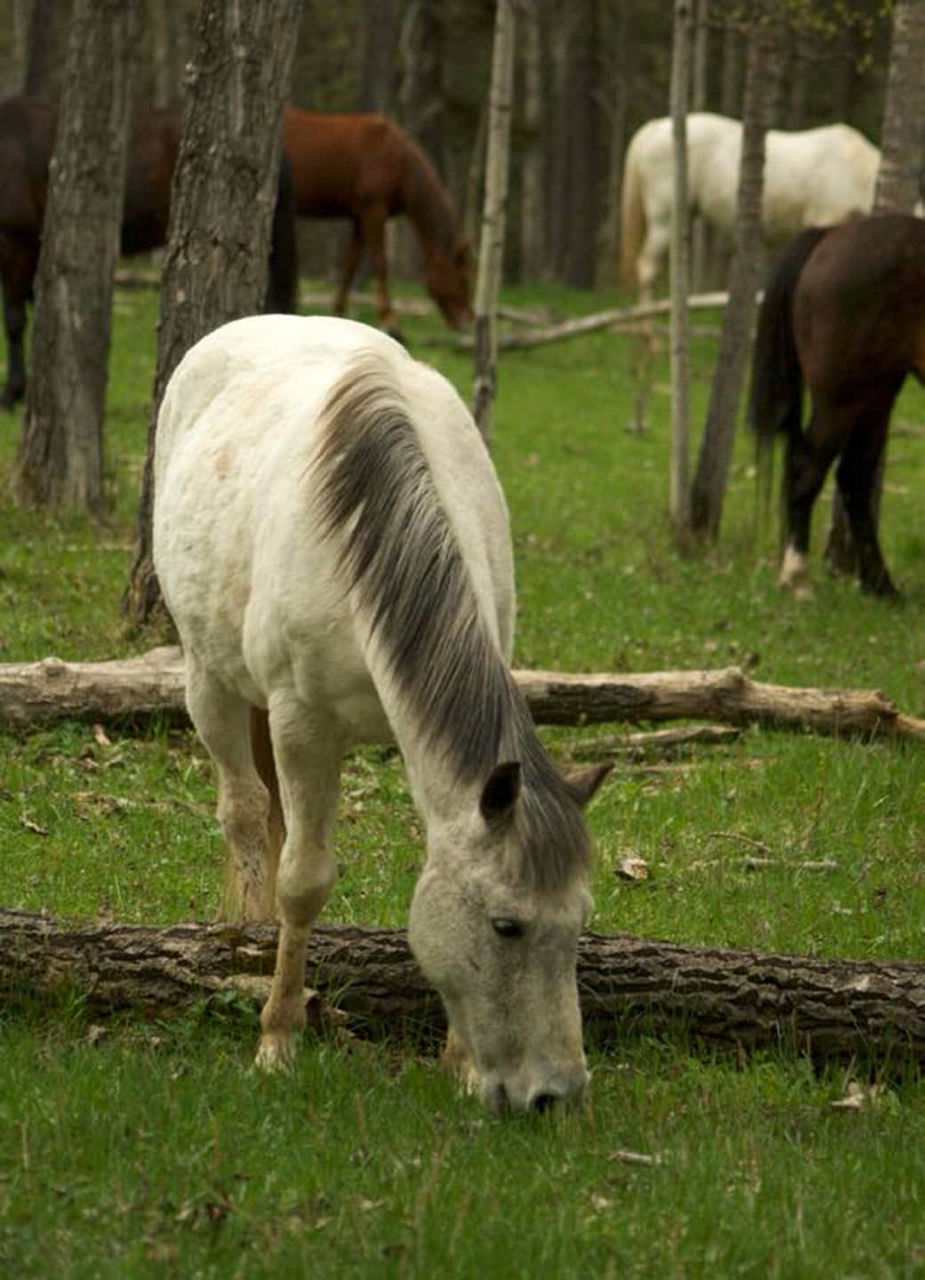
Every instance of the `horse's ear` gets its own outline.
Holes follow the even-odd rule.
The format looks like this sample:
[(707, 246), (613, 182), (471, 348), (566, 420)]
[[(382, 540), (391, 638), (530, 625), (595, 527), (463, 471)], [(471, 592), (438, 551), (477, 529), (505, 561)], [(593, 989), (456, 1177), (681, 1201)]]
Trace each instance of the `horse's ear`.
[(613, 761), (608, 761), (573, 770), (566, 774), (566, 779), (580, 808), (585, 808), (613, 768)]
[(496, 764), (484, 785), (480, 799), (480, 812), (487, 823), (494, 824), (509, 818), (512, 814), (521, 791), (521, 765), (519, 761), (508, 761)]

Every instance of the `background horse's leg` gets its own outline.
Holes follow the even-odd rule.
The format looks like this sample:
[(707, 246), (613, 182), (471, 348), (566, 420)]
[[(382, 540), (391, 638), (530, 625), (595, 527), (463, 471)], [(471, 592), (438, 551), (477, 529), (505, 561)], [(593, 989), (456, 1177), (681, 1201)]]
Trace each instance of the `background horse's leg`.
[(842, 495), (857, 554), (859, 579), (863, 590), (882, 596), (897, 596), (898, 592), (885, 565), (880, 547), (873, 507), (873, 483), (886, 440), (890, 415), (896, 394), (880, 394), (874, 403), (867, 406), (857, 422), (842, 455), (837, 472), (837, 482)]
[(388, 333), (401, 340), (401, 335), (388, 290), (388, 274), (385, 247), (385, 229), (387, 218), (387, 211), (384, 205), (376, 204), (365, 207), (360, 216), (361, 233), (369, 254), (370, 268), (376, 282), (377, 308), (382, 326)]
[(255, 767), (251, 736), (251, 704), (232, 693), (187, 651), (186, 658), (187, 703), (193, 723), (216, 765), (218, 774), (218, 815), (229, 849), (229, 863), (221, 914), (224, 919), (271, 920), (275, 918), (274, 873), (268, 835), (269, 794)]
[(783, 477), (784, 501), (787, 523), (787, 544), (778, 584), (800, 596), (809, 594), (807, 559), (809, 547), (812, 509), (830, 467), (838, 453), (842, 437), (826, 412), (821, 412), (814, 403), (810, 421), (805, 433), (788, 437)]
[(270, 729), (283, 804), (286, 832), (277, 878), (277, 899), (281, 921), (275, 969), (270, 994), (261, 1016), (262, 1035), (256, 1061), (268, 1070), (288, 1065), (306, 1020), (304, 994), (306, 948), (311, 924), (325, 903), (336, 876), (336, 865), (330, 844), (338, 794), (340, 752), (332, 725), (322, 724), (304, 706), (290, 699), (271, 700)]
[(7, 379), (0, 397), (0, 407), (9, 408), (23, 398), (26, 382), (24, 341), (27, 318), (27, 302), (31, 295), (32, 281), (36, 264), (20, 245), (3, 236), (0, 245), (0, 269), (2, 273), (4, 324), (7, 346)]
[(670, 243), (670, 227), (654, 221), (649, 221), (646, 236), (636, 264), (637, 277), (641, 302), (651, 301), (654, 294), (654, 286), (662, 264), (666, 260)]
[(353, 219), (351, 233), (342, 262), (340, 282), (334, 296), (332, 307), (335, 314), (342, 315), (346, 314), (347, 300), (351, 284), (361, 259), (363, 248), (363, 243), (358, 223)]

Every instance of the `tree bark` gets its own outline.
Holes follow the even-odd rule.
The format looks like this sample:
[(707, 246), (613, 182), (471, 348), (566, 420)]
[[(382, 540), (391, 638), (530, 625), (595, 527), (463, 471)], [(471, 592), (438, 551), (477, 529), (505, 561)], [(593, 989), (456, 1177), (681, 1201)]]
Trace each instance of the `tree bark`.
[(774, 98), (780, 32), (776, 24), (759, 13), (753, 20), (749, 37), (743, 125), (741, 166), (738, 191), (735, 248), (729, 282), (729, 302), (724, 312), (720, 345), (697, 466), (691, 491), (691, 527), (693, 532), (714, 539), (718, 536), (747, 354), (762, 263), (763, 244), (761, 210), (762, 206), (765, 136)]
[(366, 0), (366, 39), (357, 106), (358, 111), (391, 112), (393, 97), (393, 55), (398, 8), (395, 0)]
[(496, 343), (497, 306), (502, 276), (509, 175), (510, 128), (513, 103), (514, 0), (497, 0), (488, 119), (485, 192), (474, 307), (475, 315), (475, 357), (473, 403), (473, 416), (486, 442), (491, 443), (492, 409), (496, 385), (497, 348)]
[(522, 279), (533, 282), (543, 275), (545, 259), (545, 224), (543, 122), (542, 46), (537, 0), (527, 0), (523, 7), (523, 117), (524, 141), (523, 151), (520, 220), (520, 263)]
[(209, 331), (230, 320), (259, 311), (265, 295), (272, 223), (277, 203), (282, 108), (287, 96), (301, 0), (264, 0), (258, 5), (240, 5), (229, 0), (202, 0), (184, 129), (172, 186), (168, 243), (162, 275), (157, 361), (140, 502), (136, 551), (124, 603), (125, 611), (136, 624), (149, 623), (163, 608), (151, 554), (151, 527), (153, 511), (153, 455), (157, 413), (168, 379), (186, 351)]
[(688, 379), (688, 322), (687, 297), (690, 290), (690, 217), (687, 174), (687, 116), (690, 92), (693, 16), (691, 0), (675, 0), (670, 96), (674, 163), (670, 251), (670, 282), (671, 304), (670, 335), (671, 427), (669, 471), (669, 514), (675, 536), (683, 540), (688, 536), (690, 524)]
[(26, 35), (26, 64), (22, 90), (25, 95), (40, 98), (49, 102), (56, 102), (61, 76), (62, 51), (66, 42), (64, 34), (69, 20), (70, 0), (32, 0)]
[(591, 289), (594, 285), (596, 232), (598, 224), (598, 154), (600, 69), (598, 56), (599, 24), (596, 0), (572, 0), (569, 28), (569, 43), (563, 106), (567, 119), (566, 182), (563, 193), (564, 243), (563, 277), (566, 284), (576, 289)]
[[(878, 691), (787, 687), (754, 681), (735, 668), (647, 673), (570, 673), (518, 670), (513, 673), (537, 724), (573, 725), (621, 721), (630, 722), (703, 719), (741, 726), (756, 723), (783, 729), (807, 730), (829, 735), (925, 741), (925, 720), (901, 713), (893, 701)], [(164, 713), (186, 717), (182, 655), (177, 647), (161, 647), (135, 658), (95, 663), (67, 663), (52, 657), (36, 663), (0, 665), (0, 726), (16, 731), (63, 717), (94, 721), (136, 721)]]
[[(579, 943), (578, 986), (588, 1035), (606, 1040), (642, 1028), (647, 1034), (676, 1031), (742, 1046), (783, 1045), (823, 1056), (861, 1053), (866, 1058), (890, 1053), (918, 1058), (925, 1056), (925, 965), (913, 962), (863, 962), (689, 946), (622, 935), (584, 935)], [(138, 1006), (150, 1013), (175, 1011), (227, 991), (262, 1000), (273, 970), (277, 932), (276, 927), (188, 923), (161, 928), (110, 923), (79, 925), (25, 912), (0, 910), (0, 996), (8, 1000), (24, 990), (50, 994), (63, 988), (78, 989), (95, 1015)], [(307, 951), (306, 986), (344, 1014), (351, 1029), (366, 1035), (392, 1034), (399, 1029), (443, 1029), (441, 1002), (417, 969), (403, 930), (323, 925), (313, 928)]]
[(131, 64), (140, 24), (138, 0), (75, 0), (70, 27), (64, 91), (51, 161), (42, 242), (35, 285), (36, 299), (22, 437), (17, 470), (17, 491), (23, 501), (43, 506), (77, 506), (101, 515), (103, 508), (103, 420), (107, 379), (113, 280), (119, 244), (130, 108)]
[[(874, 212), (912, 212), (919, 197), (919, 186), (925, 151), (925, 3), (921, 0), (897, 0), (894, 11), (891, 49), (881, 133), (881, 160), (874, 197)], [(840, 491), (836, 485), (824, 556), (832, 570), (852, 575), (857, 567), (854, 543)], [(875, 525), (878, 525), (886, 457), (885, 444), (874, 479), (871, 497)]]

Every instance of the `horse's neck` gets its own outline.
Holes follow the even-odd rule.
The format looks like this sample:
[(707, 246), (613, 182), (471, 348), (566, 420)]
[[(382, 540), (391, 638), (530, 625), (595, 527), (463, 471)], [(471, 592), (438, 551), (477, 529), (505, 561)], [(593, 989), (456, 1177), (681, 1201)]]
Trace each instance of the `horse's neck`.
[(452, 204), (430, 164), (413, 143), (405, 153), (403, 166), (402, 195), (405, 211), (418, 235), (424, 255), (428, 257), (434, 248), (448, 248), (456, 238), (456, 221)]

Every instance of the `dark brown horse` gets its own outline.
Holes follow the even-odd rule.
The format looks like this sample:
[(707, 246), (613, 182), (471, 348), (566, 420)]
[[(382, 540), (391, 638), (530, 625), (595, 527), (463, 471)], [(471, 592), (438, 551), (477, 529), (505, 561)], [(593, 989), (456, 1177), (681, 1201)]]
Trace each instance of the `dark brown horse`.
[(344, 312), (350, 285), (365, 247), (377, 285), (378, 310), (384, 327), (395, 329), (395, 317), (388, 291), (384, 228), (389, 217), (406, 214), (417, 232), (425, 260), (425, 284), (448, 324), (455, 328), (471, 322), (470, 248), (459, 234), (451, 201), (426, 156), (413, 140), (392, 121), (378, 114), (327, 114), (287, 108), (284, 118), (284, 147), (291, 168), (296, 214), (311, 217), (349, 217), (353, 228), (333, 306), (336, 312)]
[[(806, 568), (812, 507), (833, 461), (840, 458), (836, 475), (856, 547), (861, 587), (880, 596), (897, 594), (881, 554), (872, 502), (873, 481), (885, 444), (892, 407), (908, 373), (925, 382), (925, 222), (911, 216), (885, 213), (833, 227), (807, 229), (789, 245), (773, 269), (760, 311), (753, 359), (751, 419), (766, 452), (777, 432), (787, 437), (784, 477), (787, 543), (780, 584), (801, 593), (807, 590)], [(802, 392), (805, 383), (812, 408), (807, 428), (802, 427)]]
[[(46, 195), (48, 169), (54, 138), (56, 117), (53, 107), (35, 99), (16, 97), (0, 102), (0, 267), (8, 357), (7, 380), (0, 398), (1, 406), (8, 408), (23, 396), (25, 385), (24, 339), (27, 307), (37, 266)], [(171, 184), (181, 137), (181, 120), (171, 113), (151, 110), (133, 120), (129, 144), (121, 241), (122, 253), (130, 255), (149, 251), (166, 243)], [(266, 310), (294, 311), (296, 298), (297, 264), (291, 184), (286, 164), (282, 165), (274, 220)]]

